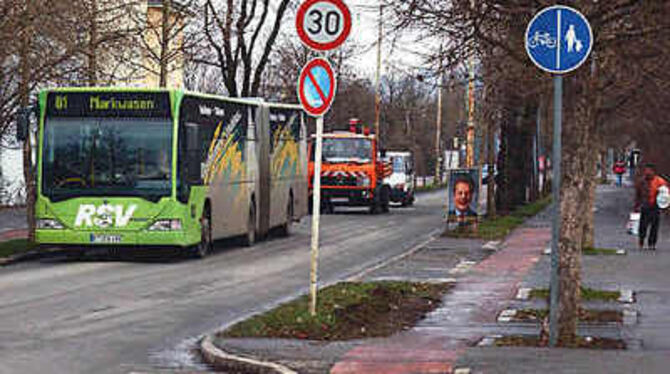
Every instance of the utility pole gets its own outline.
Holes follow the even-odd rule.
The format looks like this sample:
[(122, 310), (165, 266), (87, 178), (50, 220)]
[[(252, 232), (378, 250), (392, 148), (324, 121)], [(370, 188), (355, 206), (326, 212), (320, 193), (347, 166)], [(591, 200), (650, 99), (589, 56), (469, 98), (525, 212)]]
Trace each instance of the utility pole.
[(378, 140), (381, 140), (380, 125), (381, 87), (381, 83), (380, 79), (381, 73), (381, 52), (383, 32), (382, 28), (383, 10), (383, 6), (380, 0), (379, 9), (378, 37), (377, 54), (376, 84), (375, 93), (375, 134)]
[[(467, 94), (468, 92), (468, 116), (466, 146), (466, 167), (471, 168), (474, 166), (474, 152), (475, 130), (474, 114), (475, 106), (475, 70), (474, 50), (469, 59), (469, 78)], [(474, 14), (475, 8), (475, 0), (471, 0), (472, 13)], [(473, 36), (475, 31), (473, 25)]]
[(440, 144), (442, 121), (442, 92), (444, 81), (444, 75), (441, 67), (440, 72), (440, 84), (438, 84), (438, 95), (436, 127), (435, 150), (436, 157), (435, 166), (435, 180), (434, 184), (436, 185), (440, 183)]
[(474, 57), (470, 57), (469, 66), (469, 79), (467, 92), (468, 96), (468, 111), (466, 157), (466, 165), (469, 169), (474, 166), (474, 151), (475, 129), (474, 115), (475, 113), (475, 86)]

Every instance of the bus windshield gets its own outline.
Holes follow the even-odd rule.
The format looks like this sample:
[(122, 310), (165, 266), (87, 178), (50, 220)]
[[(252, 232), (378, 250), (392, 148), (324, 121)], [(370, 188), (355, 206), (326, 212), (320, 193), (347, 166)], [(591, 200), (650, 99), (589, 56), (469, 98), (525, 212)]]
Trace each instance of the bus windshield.
[[(323, 145), (322, 149), (323, 161), (328, 162), (346, 162), (367, 163), (372, 160), (372, 144), (369, 139), (357, 138), (323, 138)], [(312, 153), (312, 159), (315, 157)]]
[(168, 119), (133, 118), (49, 118), (45, 121), (42, 172), (42, 194), (54, 201), (83, 196), (136, 196), (152, 201), (158, 201), (161, 197), (170, 195), (171, 189), (172, 139), (172, 125)]

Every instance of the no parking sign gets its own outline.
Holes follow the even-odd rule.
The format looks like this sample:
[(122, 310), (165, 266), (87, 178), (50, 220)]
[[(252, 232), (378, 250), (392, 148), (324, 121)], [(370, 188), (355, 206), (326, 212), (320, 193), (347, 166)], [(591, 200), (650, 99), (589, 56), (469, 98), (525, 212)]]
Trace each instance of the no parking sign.
[(311, 115), (317, 117), (323, 115), (330, 107), (333, 101), (336, 90), (336, 81), (333, 70), (327, 60), (320, 58), (316, 58), (307, 63), (300, 75), (298, 82), (298, 98), (305, 111)]

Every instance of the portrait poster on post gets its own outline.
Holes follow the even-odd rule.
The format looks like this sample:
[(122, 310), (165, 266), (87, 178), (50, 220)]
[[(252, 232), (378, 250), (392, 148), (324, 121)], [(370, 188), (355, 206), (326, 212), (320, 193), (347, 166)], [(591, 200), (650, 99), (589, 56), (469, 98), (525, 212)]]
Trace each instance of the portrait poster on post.
[(447, 210), (446, 219), (449, 228), (474, 226), (478, 221), (478, 214), (479, 196), (481, 181), (481, 175), (479, 167), (470, 169), (453, 169), (449, 170), (448, 178), (447, 201)]

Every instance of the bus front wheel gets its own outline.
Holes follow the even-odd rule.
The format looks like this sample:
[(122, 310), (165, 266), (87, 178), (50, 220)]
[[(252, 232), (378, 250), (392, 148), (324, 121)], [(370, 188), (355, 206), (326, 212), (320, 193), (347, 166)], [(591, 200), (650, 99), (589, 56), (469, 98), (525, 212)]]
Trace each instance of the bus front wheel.
[(211, 223), (211, 214), (208, 207), (204, 209), (203, 215), (200, 221), (201, 225), (201, 240), (198, 244), (194, 249), (194, 256), (197, 258), (204, 258), (211, 251), (213, 247)]

